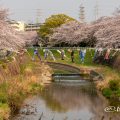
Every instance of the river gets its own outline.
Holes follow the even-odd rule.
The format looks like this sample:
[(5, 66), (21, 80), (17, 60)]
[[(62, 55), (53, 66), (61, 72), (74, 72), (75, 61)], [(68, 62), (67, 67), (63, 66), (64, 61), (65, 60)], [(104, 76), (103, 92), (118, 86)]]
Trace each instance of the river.
[(120, 120), (119, 118), (119, 114), (117, 113), (108, 113), (103, 110), (108, 106), (109, 106), (109, 102), (101, 95), (98, 93), (93, 82), (84, 81), (82, 82), (75, 83), (69, 82), (61, 83), (63, 82), (52, 83), (52, 84), (45, 87), (42, 92), (37, 95), (30, 97), (24, 101), (24, 105), (21, 108), (19, 114), (15, 116), (12, 120)]

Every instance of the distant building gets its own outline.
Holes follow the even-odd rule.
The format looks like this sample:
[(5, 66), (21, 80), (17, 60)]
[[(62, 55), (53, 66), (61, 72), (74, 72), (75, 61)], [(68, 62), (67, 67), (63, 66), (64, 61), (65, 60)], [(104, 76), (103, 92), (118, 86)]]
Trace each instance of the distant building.
[(35, 31), (39, 30), (41, 25), (43, 24), (39, 23), (30, 23), (26, 24), (26, 23), (21, 21), (9, 20), (10, 21), (6, 21), (17, 31)]
[(39, 30), (41, 25), (43, 25), (41, 23), (37, 23), (33, 24), (29, 23), (31, 24), (26, 24), (25, 29), (25, 31), (38, 31)]
[(25, 31), (25, 23), (22, 21), (18, 21), (12, 20), (10, 21), (6, 21), (17, 31)]

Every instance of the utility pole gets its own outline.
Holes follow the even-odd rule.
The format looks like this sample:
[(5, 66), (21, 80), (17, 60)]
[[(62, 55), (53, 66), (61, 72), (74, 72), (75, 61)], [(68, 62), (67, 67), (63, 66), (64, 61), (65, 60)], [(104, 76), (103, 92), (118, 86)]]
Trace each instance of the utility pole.
[(96, 4), (94, 10), (95, 19), (96, 21), (99, 17), (99, 7), (98, 0), (96, 0)]
[(36, 12), (37, 12), (36, 15), (36, 23), (40, 23), (41, 11), (41, 9), (37, 9)]
[(79, 16), (80, 22), (84, 23), (85, 21), (85, 8), (82, 3), (80, 6), (80, 11)]

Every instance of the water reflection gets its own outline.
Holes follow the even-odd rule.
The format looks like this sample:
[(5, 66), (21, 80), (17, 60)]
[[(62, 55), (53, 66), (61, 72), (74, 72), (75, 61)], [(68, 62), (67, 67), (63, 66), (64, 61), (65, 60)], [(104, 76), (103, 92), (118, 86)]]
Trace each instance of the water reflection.
[(37, 111), (35, 115), (30, 115), (26, 116), (24, 115), (20, 115), (19, 119), (24, 120), (39, 120), (40, 118), (41, 113), (43, 113), (41, 120), (111, 120), (119, 120), (119, 118), (118, 114), (112, 114), (106, 113), (104, 112), (104, 108), (109, 105), (108, 104), (107, 101), (101, 96), (98, 94), (94, 86), (94, 84), (90, 83), (86, 82), (88, 83), (72, 84), (64, 84), (53, 84), (45, 88), (40, 95), (30, 98), (24, 102), (33, 106), (37, 109)]

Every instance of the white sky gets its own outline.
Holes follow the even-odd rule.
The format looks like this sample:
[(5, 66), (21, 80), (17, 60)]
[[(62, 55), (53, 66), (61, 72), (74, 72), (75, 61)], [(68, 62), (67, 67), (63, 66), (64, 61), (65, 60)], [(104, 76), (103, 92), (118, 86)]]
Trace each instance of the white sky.
[[(85, 7), (86, 15), (86, 21), (90, 21), (94, 20), (94, 8), (96, 4), (96, 0), (0, 0), (0, 5), (4, 7), (9, 8), (10, 12), (10, 16), (12, 19), (25, 21), (27, 22), (34, 21), (35, 23), (36, 19), (36, 9), (41, 9), (41, 16), (40, 21), (42, 22), (48, 17), (53, 14), (63, 13), (68, 15), (76, 19), (79, 19), (79, 7), (82, 2)], [(105, 16), (112, 15), (112, 14), (115, 9), (116, 8), (120, 6), (120, 0), (98, 0), (99, 6), (99, 16)]]

